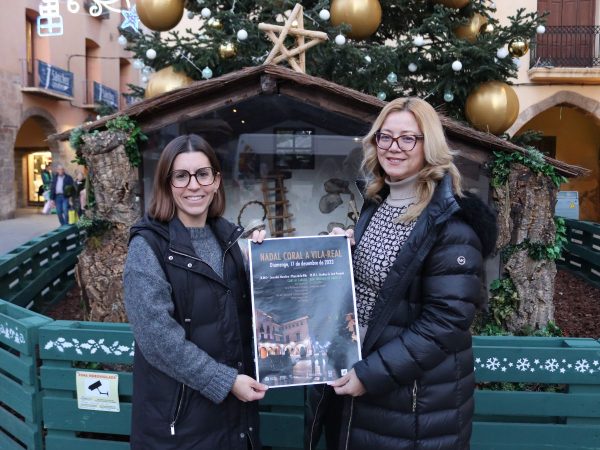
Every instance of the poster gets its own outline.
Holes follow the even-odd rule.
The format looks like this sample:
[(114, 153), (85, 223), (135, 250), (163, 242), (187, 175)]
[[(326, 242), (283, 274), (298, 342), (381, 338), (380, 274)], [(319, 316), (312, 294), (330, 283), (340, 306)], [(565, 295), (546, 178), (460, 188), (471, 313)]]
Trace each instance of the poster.
[(76, 371), (76, 378), (77, 400), (79, 409), (113, 412), (119, 412), (120, 408), (118, 390), (118, 374), (114, 373)]
[(355, 362), (361, 359), (356, 318), (356, 306), (349, 240), (342, 236), (318, 236), (267, 239), (260, 244), (250, 243), (250, 264), (257, 380), (272, 387), (318, 384), (334, 380), (347, 373)]

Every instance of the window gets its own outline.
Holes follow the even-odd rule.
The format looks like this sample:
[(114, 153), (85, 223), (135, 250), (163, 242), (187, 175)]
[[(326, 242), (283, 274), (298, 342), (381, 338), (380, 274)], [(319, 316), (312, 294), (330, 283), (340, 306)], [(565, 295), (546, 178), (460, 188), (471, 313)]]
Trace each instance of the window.
[(28, 16), (26, 18), (26, 59), (24, 63), (25, 65), (25, 72), (26, 80), (24, 80), (27, 87), (34, 86), (34, 31), (35, 29), (34, 20)]
[(296, 169), (315, 169), (314, 159), (313, 142), (314, 129), (279, 128), (274, 130), (275, 138), (275, 165), (277, 168)]

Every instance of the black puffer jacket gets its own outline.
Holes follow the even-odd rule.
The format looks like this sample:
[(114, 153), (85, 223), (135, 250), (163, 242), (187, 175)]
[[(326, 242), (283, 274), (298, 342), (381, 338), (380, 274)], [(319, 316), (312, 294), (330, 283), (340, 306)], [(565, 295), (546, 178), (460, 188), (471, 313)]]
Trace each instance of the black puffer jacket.
[[(208, 223), (224, 252), (222, 278), (196, 256), (188, 231), (176, 217), (169, 223), (158, 222), (149, 218), (145, 218), (131, 228), (131, 238), (140, 234), (154, 251), (171, 285), (175, 320), (185, 329), (185, 337), (219, 363), (235, 368), (238, 372), (254, 377), (252, 334), (252, 316), (248, 283), (243, 259), (237, 241), (244, 230), (222, 218), (209, 219)], [(199, 392), (183, 384), (151, 365), (138, 347), (135, 352), (131, 448), (147, 450), (207, 450), (220, 449), (237, 450), (260, 449), (257, 402), (243, 403), (230, 393), (221, 403), (214, 403)]]
[[(364, 450), (396, 450), (409, 449), (464, 450), (469, 448), (473, 410), (474, 375), (471, 337), (469, 329), (482, 296), (483, 259), (494, 249), (497, 230), (494, 213), (474, 195), (456, 199), (452, 192), (450, 176), (446, 175), (440, 182), (430, 203), (421, 215), (393, 265), (380, 292), (363, 346), (363, 360), (355, 363), (354, 370), (368, 392), (357, 398), (337, 397), (328, 386), (311, 389), (311, 407), (308, 415), (307, 446), (314, 449), (319, 436), (320, 426), (329, 417), (328, 448)], [(354, 234), (358, 244), (378, 204), (366, 201)]]

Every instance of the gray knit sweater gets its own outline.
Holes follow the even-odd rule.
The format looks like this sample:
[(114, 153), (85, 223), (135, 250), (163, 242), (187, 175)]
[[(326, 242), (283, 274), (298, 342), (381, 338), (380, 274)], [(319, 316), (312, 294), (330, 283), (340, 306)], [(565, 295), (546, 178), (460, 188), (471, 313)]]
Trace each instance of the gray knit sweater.
[[(129, 322), (133, 330), (137, 348), (152, 365), (174, 379), (200, 392), (203, 396), (216, 403), (222, 402), (231, 390), (239, 371), (226, 365), (218, 363), (199, 347), (186, 339), (184, 330), (173, 317), (174, 305), (171, 299), (171, 287), (160, 264), (151, 248), (142, 236), (136, 236), (131, 240), (124, 271), (124, 289), (125, 305)], [(198, 257), (205, 261), (222, 277), (221, 264), (223, 252), (210, 228), (189, 228), (193, 245)]]

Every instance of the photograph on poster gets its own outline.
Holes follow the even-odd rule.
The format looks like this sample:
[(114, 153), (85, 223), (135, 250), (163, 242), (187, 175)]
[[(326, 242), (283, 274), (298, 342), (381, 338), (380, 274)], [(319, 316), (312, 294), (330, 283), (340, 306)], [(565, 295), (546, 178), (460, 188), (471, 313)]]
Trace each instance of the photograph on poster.
[(325, 383), (334, 380), (347, 373), (355, 362), (361, 358), (356, 319), (356, 306), (349, 243), (344, 236), (316, 236), (291, 238), (267, 239), (261, 244), (250, 243), (250, 262), (257, 380), (272, 387)]

